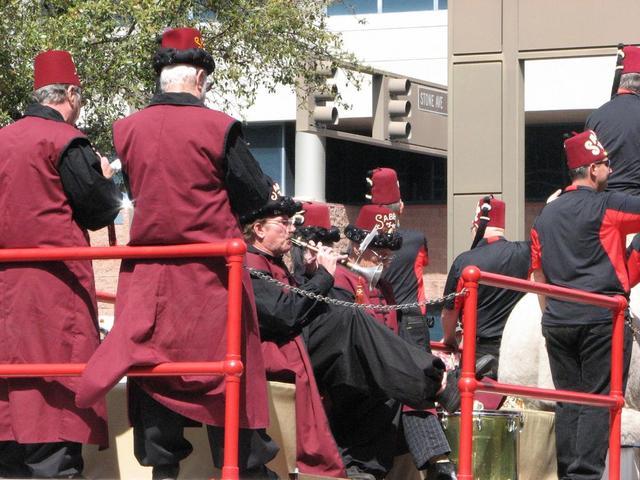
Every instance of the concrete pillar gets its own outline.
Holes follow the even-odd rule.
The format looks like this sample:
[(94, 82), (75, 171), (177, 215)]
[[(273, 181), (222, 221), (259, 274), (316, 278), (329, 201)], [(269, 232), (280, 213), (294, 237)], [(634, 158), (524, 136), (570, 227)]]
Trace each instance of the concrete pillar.
[(312, 200), (324, 202), (325, 198), (326, 165), (325, 162), (325, 137), (311, 133), (298, 131), (296, 133), (295, 146), (295, 197), (299, 199), (308, 200)]

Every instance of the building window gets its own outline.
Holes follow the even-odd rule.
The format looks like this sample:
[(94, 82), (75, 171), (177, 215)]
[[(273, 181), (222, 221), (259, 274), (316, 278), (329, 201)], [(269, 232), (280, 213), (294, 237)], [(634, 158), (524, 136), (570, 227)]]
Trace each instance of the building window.
[(564, 134), (574, 131), (579, 131), (583, 130), (583, 124), (566, 123), (568, 124), (534, 125), (526, 126), (525, 131), (525, 201), (545, 201), (548, 196), (559, 188), (563, 188), (570, 183), (563, 149)]
[(382, 13), (405, 12), (419, 11), (440, 10), (446, 10), (448, 7), (448, 0), (336, 0), (333, 4), (327, 7), (327, 13), (329, 16), (334, 15), (344, 15), (367, 14)]
[(407, 12), (411, 11), (434, 10), (434, 0), (382, 0), (382, 13), (395, 12)]
[(369, 191), (365, 179), (368, 171), (378, 167), (389, 167), (396, 170), (402, 190), (402, 198), (405, 203), (426, 204), (446, 204), (446, 158), (442, 158), (359, 143), (327, 138), (326, 145), (326, 200), (331, 203), (360, 204), (366, 203), (365, 194)]
[(378, 13), (378, 0), (339, 0), (327, 7), (327, 15), (344, 15), (363, 14)]
[(292, 125), (286, 124), (272, 124), (258, 125), (257, 124), (245, 126), (244, 133), (251, 152), (260, 165), (263, 171), (279, 184), (283, 194), (290, 194), (293, 190), (293, 168), (294, 160), (293, 156), (295, 131)]

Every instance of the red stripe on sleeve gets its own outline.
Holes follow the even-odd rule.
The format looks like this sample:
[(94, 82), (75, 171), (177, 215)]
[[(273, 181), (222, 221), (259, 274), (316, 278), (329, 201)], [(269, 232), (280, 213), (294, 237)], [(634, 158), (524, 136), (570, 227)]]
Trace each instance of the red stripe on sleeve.
[(541, 247), (537, 231), (533, 227), (530, 232), (531, 244), (531, 262), (529, 272), (529, 278), (533, 271), (542, 268), (541, 261)]
[[(417, 282), (418, 291), (417, 294), (419, 302), (423, 302), (426, 297), (423, 278), (423, 270), (428, 264), (428, 255), (427, 251), (424, 246), (421, 246), (414, 263), (414, 271)], [(426, 306), (424, 305), (420, 307), (422, 315), (426, 315)]]

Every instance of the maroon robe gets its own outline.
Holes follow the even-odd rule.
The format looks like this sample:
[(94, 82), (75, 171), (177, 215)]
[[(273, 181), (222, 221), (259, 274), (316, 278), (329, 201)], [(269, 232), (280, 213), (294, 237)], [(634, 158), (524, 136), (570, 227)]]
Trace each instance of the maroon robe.
[[(355, 296), (358, 290), (363, 293), (363, 304), (384, 305), (389, 305), (396, 304), (391, 285), (383, 280), (380, 281), (379, 288), (370, 288), (368, 282), (362, 277), (353, 272), (342, 265), (338, 265), (335, 276), (335, 287), (344, 289), (350, 292)], [(379, 322), (392, 330), (397, 334), (399, 333), (398, 326), (397, 311), (382, 312), (373, 310), (367, 310), (367, 313)], [(403, 412), (416, 411), (421, 411), (405, 405), (403, 405)], [(436, 415), (436, 409), (427, 409), (423, 411)]]
[[(330, 429), (329, 424), (304, 342), (299, 335), (292, 339), (284, 342), (263, 341), (262, 345), (266, 368), (270, 379), (288, 382), (294, 381), (296, 386), (295, 404), (296, 412), (296, 463), (301, 473), (334, 477), (345, 477), (346, 475), (343, 462)], [(283, 268), (271, 262), (264, 256), (249, 252), (247, 256), (247, 264), (256, 269), (268, 273), (275, 279), (287, 284), (294, 282)]]
[[(342, 265), (338, 265), (335, 275), (335, 281), (334, 286), (347, 291), (356, 296), (356, 292), (362, 292), (363, 304), (383, 305), (395, 304), (395, 300), (390, 285), (382, 281), (380, 283), (380, 288), (370, 288), (368, 283), (365, 279)], [(366, 310), (367, 314), (375, 319), (380, 323), (398, 334), (398, 328), (397, 311), (382, 312), (373, 310)]]
[[(69, 261), (61, 262), (0, 264), (0, 363), (85, 363), (98, 346), (99, 337), (94, 279), (91, 261)], [(64, 151), (74, 139), (85, 138), (79, 130), (67, 123), (32, 116), (28, 116), (0, 130), (0, 248), (51, 247), (89, 247), (88, 234), (72, 219), (73, 211), (64, 192), (57, 168)], [(0, 441), (13, 440), (22, 443), (37, 443), (67, 441), (108, 445), (105, 402), (101, 400), (88, 408), (77, 408), (74, 403), (79, 377), (47, 377), (42, 378), (0, 379)]]
[[(231, 209), (224, 181), (224, 169), (226, 137), (235, 120), (224, 114), (201, 106), (156, 104), (148, 107), (114, 124), (114, 144), (129, 180), (135, 208), (129, 245), (146, 245), (202, 243), (242, 237), (240, 227)], [(87, 405), (100, 398), (134, 365), (153, 365), (164, 362), (223, 361), (226, 350), (227, 289), (227, 269), (223, 258), (215, 257), (210, 259), (155, 260), (131, 260), (122, 262), (118, 287), (114, 327), (89, 363), (78, 398), (78, 404)], [(224, 382), (222, 376), (147, 377), (134, 380), (153, 398), (173, 411), (196, 421), (217, 426), (224, 426)], [(241, 386), (240, 426), (244, 428), (265, 428), (268, 424), (268, 406), (265, 375), (251, 281), (246, 271), (243, 280), (242, 328), (244, 373)]]

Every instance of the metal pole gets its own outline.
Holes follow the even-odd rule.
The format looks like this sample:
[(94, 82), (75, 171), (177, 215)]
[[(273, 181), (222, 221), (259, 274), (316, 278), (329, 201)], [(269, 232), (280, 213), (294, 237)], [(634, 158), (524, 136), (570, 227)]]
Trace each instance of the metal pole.
[[(242, 243), (242, 249), (227, 257), (229, 272), (227, 343), (226, 363), (232, 365), (241, 364), (241, 339), (243, 256), (245, 247)], [(239, 374), (226, 376), (225, 432), (224, 445), (224, 461), (221, 480), (237, 480), (239, 476), (238, 458), (240, 386), (242, 371), (240, 370)]]
[(463, 313), (463, 343), (462, 370), (459, 385), (461, 400), (460, 433), (458, 479), (473, 480), (472, 454), (473, 450), (473, 406), (474, 394), (477, 387), (477, 382), (475, 376), (476, 324), (477, 320), (477, 306), (478, 284), (481, 274), (480, 270), (474, 266), (467, 266), (462, 273), (463, 284), (467, 292), (464, 300)]
[(622, 390), (623, 380), (624, 333), (625, 317), (625, 313), (627, 305), (627, 300), (621, 296), (616, 296), (619, 306), (613, 317), (611, 360), (611, 369), (610, 390), (609, 395), (618, 401), (616, 405), (610, 409), (609, 455), (609, 480), (620, 480), (621, 435), (621, 413), (624, 403), (624, 399)]

